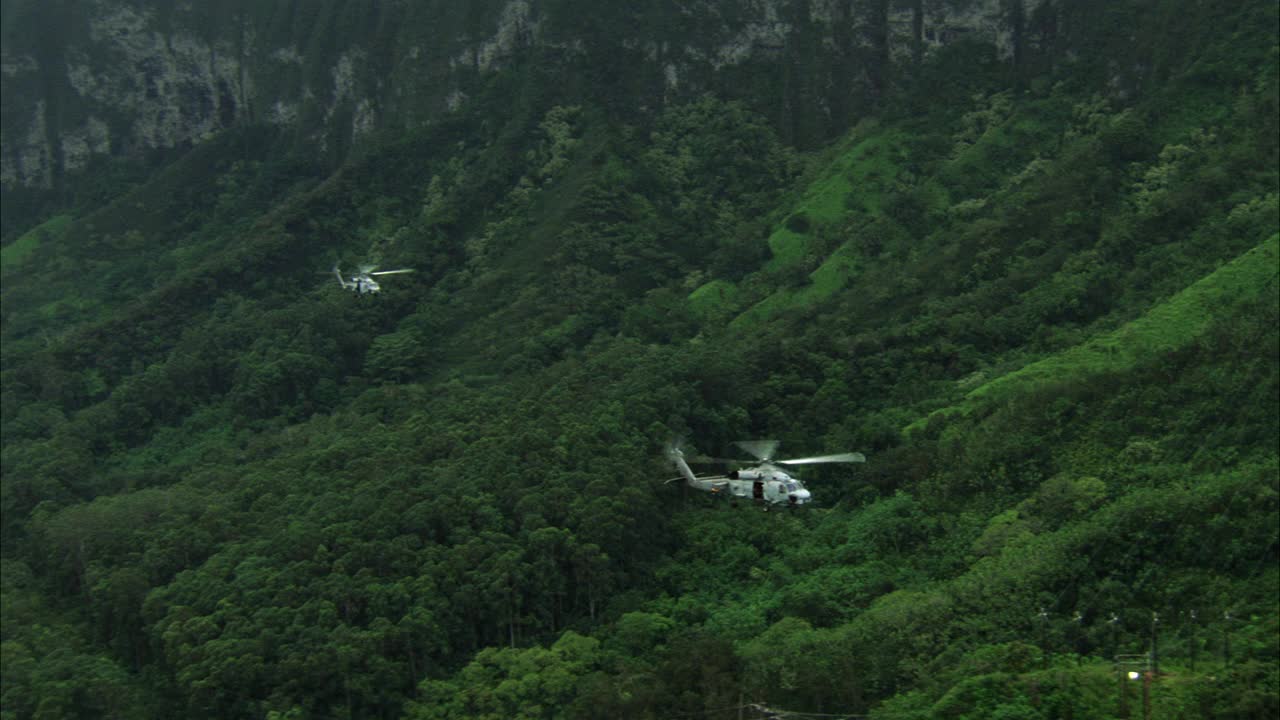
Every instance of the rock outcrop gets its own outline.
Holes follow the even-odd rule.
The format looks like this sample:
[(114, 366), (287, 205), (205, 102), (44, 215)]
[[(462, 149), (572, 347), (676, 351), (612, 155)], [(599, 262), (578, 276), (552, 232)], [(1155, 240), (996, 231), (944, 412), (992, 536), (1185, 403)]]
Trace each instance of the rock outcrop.
[[(470, 3), (339, 3), (331, 16), (319, 16), (318, 4), (267, 0), (261, 3), (100, 0), (64, 4), (14, 0), (6, 5), (2, 64), (4, 103), (0, 149), (0, 181), (9, 186), (52, 187), (63, 174), (84, 167), (94, 155), (131, 153), (198, 142), (235, 123), (264, 122), (287, 126), (323, 150), (357, 141), (374, 129), (415, 126), (465, 106), (485, 76), (500, 72), (527, 52), (544, 52), (577, 69), (626, 57), (635, 105), (642, 108), (728, 86), (768, 103), (768, 94), (787, 92), (767, 82), (743, 91), (739, 80), (747, 71), (766, 78), (789, 64), (822, 87), (822, 95), (847, 95), (853, 103), (878, 90), (876, 62), (906, 64), (929, 50), (962, 37), (979, 37), (1009, 55), (1013, 45), (1004, 3), (997, 0), (918, 0), (905, 6), (885, 0), (746, 0), (661, 3), (649, 10), (609, 9), (581, 1), (493, 0)], [(812, 112), (835, 113), (824, 100)]]

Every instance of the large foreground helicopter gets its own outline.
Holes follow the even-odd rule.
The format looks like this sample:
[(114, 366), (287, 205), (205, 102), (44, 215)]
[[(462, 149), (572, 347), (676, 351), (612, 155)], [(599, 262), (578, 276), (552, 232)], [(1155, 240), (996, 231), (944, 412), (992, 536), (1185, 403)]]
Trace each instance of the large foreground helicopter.
[(380, 285), (373, 277), (378, 276), (409, 273), (415, 272), (410, 268), (375, 272), (376, 265), (362, 265), (358, 267), (358, 271), (349, 278), (345, 279), (336, 263), (332, 270), (341, 286), (345, 289), (351, 290), (361, 295), (378, 293), (381, 289)]
[[(856, 452), (782, 460), (772, 459), (779, 442), (774, 440), (736, 441), (737, 446), (756, 457), (758, 461), (753, 467), (734, 470), (724, 475), (697, 475), (691, 470), (682, 450), (678, 445), (673, 444), (667, 447), (667, 457), (682, 475), (667, 482), (683, 478), (690, 487), (715, 494), (726, 494), (733, 497), (750, 498), (765, 504), (767, 508), (774, 505), (799, 506), (809, 503), (813, 497), (798, 479), (791, 476), (779, 466), (825, 463), (865, 463), (864, 455)], [(741, 461), (710, 458), (694, 458), (693, 462), (736, 463)]]

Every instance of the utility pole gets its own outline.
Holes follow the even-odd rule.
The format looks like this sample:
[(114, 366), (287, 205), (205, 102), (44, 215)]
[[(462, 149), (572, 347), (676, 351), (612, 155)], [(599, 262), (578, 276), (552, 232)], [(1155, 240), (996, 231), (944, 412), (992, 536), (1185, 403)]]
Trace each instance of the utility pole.
[(1048, 614), (1045, 608), (1041, 607), (1038, 616), (1040, 620), (1040, 642), (1043, 652), (1043, 665), (1046, 670), (1050, 667), (1051, 653), (1047, 641), (1047, 634)]
[(1190, 668), (1193, 673), (1196, 668), (1196, 663), (1198, 652), (1198, 640), (1196, 623), (1197, 619), (1197, 613), (1193, 608), (1189, 613), (1191, 631), (1190, 646)]
[(1107, 619), (1107, 655), (1116, 658), (1120, 651), (1120, 641), (1119, 637), (1120, 631), (1120, 616), (1112, 612), (1111, 617)]
[(1083, 616), (1077, 609), (1072, 620), (1072, 651), (1075, 655), (1076, 659), (1076, 663), (1078, 666), (1084, 653), (1082, 639), (1083, 632), (1082, 630)]
[(1231, 663), (1230, 628), (1230, 624), (1232, 617), (1229, 611), (1224, 611), (1223, 616), (1224, 621), (1223, 634), (1223, 658), (1224, 668), (1230, 667)]
[(1152, 667), (1151, 672), (1158, 674), (1159, 670), (1158, 639), (1158, 629), (1159, 617), (1158, 612), (1153, 611), (1151, 625), (1151, 661)]
[(1107, 623), (1109, 627), (1109, 650), (1111, 655), (1115, 656), (1118, 650), (1117, 643), (1117, 638), (1118, 626), (1120, 619), (1117, 614), (1112, 613)]

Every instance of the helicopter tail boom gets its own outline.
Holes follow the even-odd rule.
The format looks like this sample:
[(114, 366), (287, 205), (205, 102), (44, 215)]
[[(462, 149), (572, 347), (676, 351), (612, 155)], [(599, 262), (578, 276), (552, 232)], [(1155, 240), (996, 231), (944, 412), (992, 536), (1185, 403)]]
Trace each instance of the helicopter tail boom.
[(336, 263), (332, 269), (332, 271), (342, 287), (346, 289), (352, 288), (354, 284), (347, 281), (342, 275), (339, 267)]

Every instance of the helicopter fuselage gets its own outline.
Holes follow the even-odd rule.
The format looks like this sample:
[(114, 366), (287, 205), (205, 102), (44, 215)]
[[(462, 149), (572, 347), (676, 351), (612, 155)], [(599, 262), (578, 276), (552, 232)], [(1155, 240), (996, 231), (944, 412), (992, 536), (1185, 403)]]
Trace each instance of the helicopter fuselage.
[(735, 497), (748, 497), (771, 504), (804, 505), (810, 501), (811, 495), (801, 482), (775, 466), (765, 464), (753, 468), (731, 471), (726, 477), (729, 493)]
[(381, 289), (379, 283), (369, 276), (364, 274), (354, 276), (349, 280), (344, 282), (344, 286), (359, 294), (372, 294), (380, 292)]
[(717, 495), (722, 494), (737, 498), (751, 499), (769, 505), (801, 506), (811, 501), (811, 494), (800, 481), (774, 465), (766, 463), (750, 468), (733, 471), (723, 476), (699, 477), (689, 468), (682, 455), (672, 454), (672, 459), (690, 487)]
[(344, 289), (350, 290), (360, 295), (378, 293), (381, 289), (380, 284), (373, 278), (369, 272), (360, 272), (351, 276), (350, 278), (345, 278), (340, 271), (336, 265), (332, 271)]

